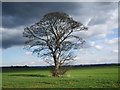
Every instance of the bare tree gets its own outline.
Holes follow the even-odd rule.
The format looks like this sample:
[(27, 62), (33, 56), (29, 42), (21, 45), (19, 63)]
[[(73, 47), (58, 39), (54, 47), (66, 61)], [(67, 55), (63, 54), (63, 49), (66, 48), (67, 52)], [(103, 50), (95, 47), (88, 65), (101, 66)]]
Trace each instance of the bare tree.
[(60, 66), (68, 64), (70, 61), (74, 60), (74, 56), (75, 57), (72, 52), (73, 52), (73, 49), (77, 49), (81, 47), (82, 47), (85, 42), (80, 36), (74, 34), (74, 32), (82, 31), (83, 30), (87, 30), (87, 27), (86, 27), (82, 24), (81, 23), (74, 20), (67, 14), (62, 12), (50, 12), (52, 13), (47, 13), (40, 21), (29, 27), (27, 27), (24, 29), (23, 36), (29, 39), (26, 42), (26, 48), (31, 49), (33, 52), (38, 54), (38, 56), (42, 57), (44, 61), (52, 65), (54, 65), (54, 69), (52, 73), (52, 76), (60, 76), (60, 72), (59, 70)]

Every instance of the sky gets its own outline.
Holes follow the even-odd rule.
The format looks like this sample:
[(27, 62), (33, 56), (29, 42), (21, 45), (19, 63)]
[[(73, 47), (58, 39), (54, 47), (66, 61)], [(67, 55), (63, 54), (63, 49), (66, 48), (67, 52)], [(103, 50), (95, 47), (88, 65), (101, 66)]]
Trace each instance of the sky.
[(2, 5), (2, 27), (0, 27), (2, 31), (0, 34), (1, 37), (2, 35), (2, 39), (0, 39), (2, 43), (2, 48), (0, 44), (0, 51), (2, 51), (2, 66), (20, 65), (39, 66), (49, 65), (35, 55), (33, 55), (31, 51), (24, 49), (24, 45), (25, 39), (22, 34), (24, 30), (24, 28), (33, 24), (41, 20), (45, 13), (54, 12), (58, 11), (67, 13), (68, 14), (74, 19), (79, 22), (88, 27), (88, 31), (81, 32), (77, 34), (84, 38), (86, 40), (86, 44), (83, 48), (76, 50), (76, 61), (71, 64), (77, 65), (86, 64), (99, 64), (114, 63), (118, 63), (118, 45), (120, 38), (119, 40), (118, 33), (118, 3), (112, 2), (55, 2), (7, 2), (3, 2)]

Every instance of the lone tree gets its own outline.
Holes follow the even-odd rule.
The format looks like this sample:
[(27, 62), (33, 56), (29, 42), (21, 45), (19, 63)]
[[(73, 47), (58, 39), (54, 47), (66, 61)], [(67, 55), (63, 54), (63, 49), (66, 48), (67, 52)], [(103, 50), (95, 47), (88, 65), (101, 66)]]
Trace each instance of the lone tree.
[(61, 73), (60, 68), (63, 65), (67, 65), (70, 61), (74, 60), (75, 57), (73, 53), (72, 53), (74, 49), (78, 49), (78, 48), (82, 47), (85, 42), (80, 36), (74, 34), (74, 31), (76, 34), (76, 32), (84, 30), (87, 30), (87, 27), (86, 27), (82, 24), (81, 23), (74, 20), (67, 14), (62, 12), (52, 12), (44, 15), (44, 16), (40, 21), (29, 27), (24, 28), (23, 37), (25, 37), (29, 39), (24, 43), (26, 44), (26, 48), (31, 49), (33, 53), (37, 53), (38, 56), (42, 58), (43, 58), (44, 61), (52, 65), (54, 65), (54, 68), (52, 72), (52, 76), (59, 76), (64, 73)]

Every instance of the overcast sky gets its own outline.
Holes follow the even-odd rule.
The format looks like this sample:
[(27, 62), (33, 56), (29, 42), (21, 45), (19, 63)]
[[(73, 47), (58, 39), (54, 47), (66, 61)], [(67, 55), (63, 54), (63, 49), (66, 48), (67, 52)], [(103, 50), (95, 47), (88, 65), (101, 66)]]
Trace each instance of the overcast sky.
[(112, 2), (83, 2), (85, 3), (79, 2), (73, 2), (75, 3), (69, 2), (55, 2), (57, 3), (51, 2), (35, 2), (37, 3), (29, 2), (24, 3), (20, 2), (3, 2), (2, 5), (2, 27), (0, 28), (2, 31), (2, 43), (3, 45), (0, 51), (2, 50), (3, 52), (3, 56), (2, 61), (3, 59), (3, 65), (47, 65), (47, 64), (43, 62), (43, 61), (34, 55), (30, 55), (32, 54), (31, 52), (24, 49), (23, 50), (25, 40), (22, 36), (23, 31), (26, 26), (29, 26), (42, 19), (43, 15), (49, 12), (53, 12), (58, 11), (64, 12), (68, 14), (76, 20), (82, 23), (86, 26), (88, 26), (88, 31), (79, 33), (77, 33), (87, 41), (87, 42), (85, 47), (77, 51), (76, 56), (77, 54), (76, 61), (72, 64), (91, 64), (112, 63), (117, 63), (118, 61), (118, 10), (118, 3)]

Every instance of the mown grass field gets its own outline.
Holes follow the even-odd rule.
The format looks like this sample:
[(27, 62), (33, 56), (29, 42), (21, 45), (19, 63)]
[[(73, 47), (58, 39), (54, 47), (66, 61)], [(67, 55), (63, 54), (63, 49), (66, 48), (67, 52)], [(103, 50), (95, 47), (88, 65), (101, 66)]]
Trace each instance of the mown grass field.
[(78, 67), (74, 67), (65, 74), (64, 76), (60, 77), (51, 77), (51, 73), (49, 72), (48, 68), (3, 68), (2, 73), (3, 73), (2, 82), (2, 88), (119, 88), (120, 85), (118, 79), (118, 68), (120, 68), (116, 65), (112, 65), (108, 66), (90, 66)]

